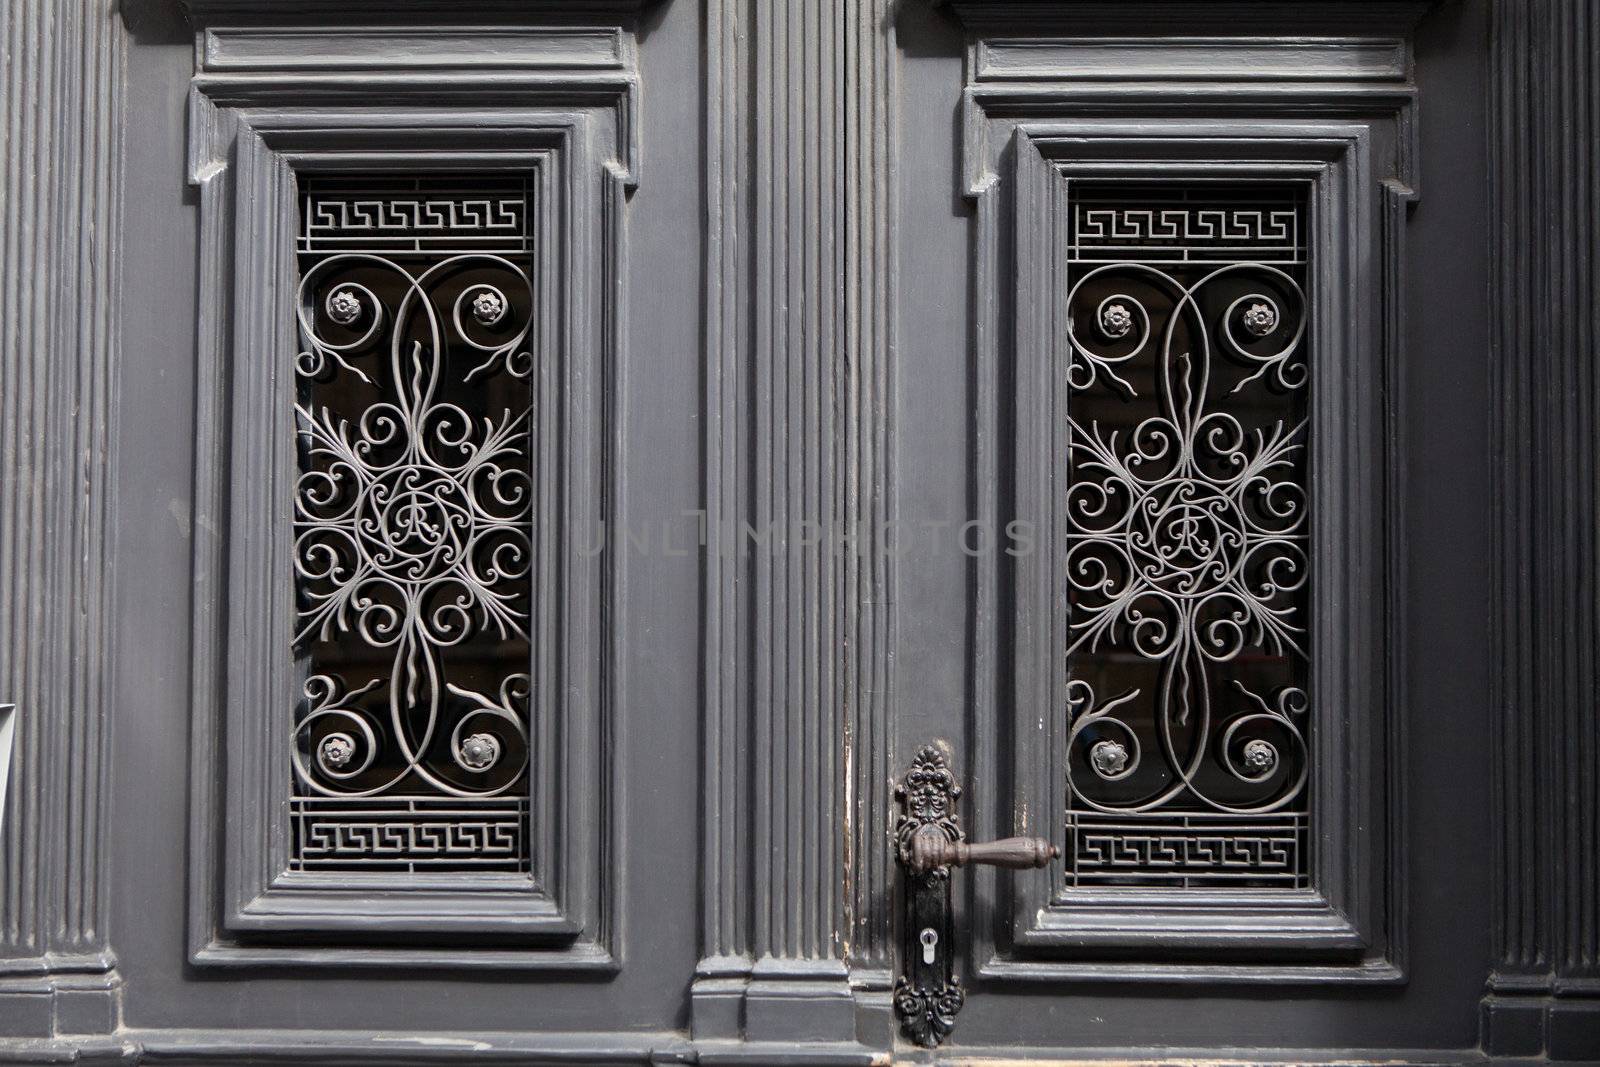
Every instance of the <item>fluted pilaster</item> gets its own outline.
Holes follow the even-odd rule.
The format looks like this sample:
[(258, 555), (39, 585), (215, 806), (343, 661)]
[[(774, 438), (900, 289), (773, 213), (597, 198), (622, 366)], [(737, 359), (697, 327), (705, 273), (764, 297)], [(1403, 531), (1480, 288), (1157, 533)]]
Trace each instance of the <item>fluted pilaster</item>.
[(890, 515), (889, 396), (892, 351), (891, 139), (893, 34), (889, 0), (748, 0), (708, 4), (710, 87), (708, 127), (708, 580), (705, 945), (701, 989), (719, 986), (730, 1001), (742, 996), (752, 973), (751, 1003), (824, 983), (848, 1000), (847, 965), (882, 962), (889, 924), (870, 895), (887, 884), (888, 748), (891, 561), (877, 532)]
[(113, 4), (99, 0), (16, 0), (0, 6), (0, 40), (4, 46), (3, 159), (0, 168), (0, 460), (0, 701), (15, 701), (18, 723), (9, 799), (0, 837), (0, 1027), (10, 1034), (109, 1027), (112, 962), (106, 943), (103, 821), (108, 650), (108, 434), (115, 377), (119, 168), (124, 38)]
[(1498, 633), (1501, 679), (1495, 810), (1501, 815), (1496, 851), (1496, 962), (1484, 1003), (1485, 1047), (1494, 1054), (1548, 1054), (1553, 1058), (1585, 1058), (1600, 1046), (1600, 735), (1593, 696), (1599, 688), (1600, 585), (1597, 581), (1597, 380), (1594, 363), (1600, 356), (1600, 307), (1594, 294), (1600, 247), (1596, 200), (1600, 187), (1600, 10), (1588, 0), (1496, 0), (1490, 52), (1491, 257), (1499, 460)]

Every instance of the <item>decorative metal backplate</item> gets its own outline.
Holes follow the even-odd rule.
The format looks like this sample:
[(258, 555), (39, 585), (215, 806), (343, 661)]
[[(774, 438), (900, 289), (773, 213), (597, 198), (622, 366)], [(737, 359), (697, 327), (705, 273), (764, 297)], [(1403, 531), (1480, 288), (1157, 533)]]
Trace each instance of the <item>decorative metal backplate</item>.
[(294, 489), (295, 645), (307, 675), (292, 734), (291, 869), (526, 871), (529, 863), (528, 797), (533, 485), (530, 452), (530, 334), (534, 313), (530, 190), (522, 179), (303, 179), (300, 190), (297, 388), (298, 479)]
[(1308, 886), (1308, 711), (1307, 306), (1303, 288), (1308, 261), (1305, 189), (1291, 184), (1133, 183), (1069, 180), (1070, 479), (1062, 506), (1067, 525), (1065, 592), (1069, 602), (1066, 880), (1069, 886)]
[(903, 809), (894, 827), (903, 887), (901, 945), (902, 970), (893, 991), (893, 1005), (906, 1036), (921, 1047), (936, 1047), (953, 1031), (955, 1017), (964, 1004), (964, 991), (953, 971), (950, 871), (946, 865), (919, 872), (911, 865), (911, 844), (919, 834), (936, 833), (953, 842), (965, 840), (955, 810), (961, 791), (943, 753), (932, 745), (922, 748), (895, 790)]

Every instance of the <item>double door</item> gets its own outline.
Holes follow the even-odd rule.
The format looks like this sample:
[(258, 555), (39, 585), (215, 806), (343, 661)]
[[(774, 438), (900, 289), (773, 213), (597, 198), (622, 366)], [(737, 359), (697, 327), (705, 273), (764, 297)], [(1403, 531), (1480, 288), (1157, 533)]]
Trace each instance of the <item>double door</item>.
[(1486, 308), (1485, 168), (1480, 101), (1452, 90), (1482, 64), (1474, 4), (1424, 17), (1427, 4), (1070, 4), (851, 0), (348, 6), (196, 0), (184, 12), (140, 4), (128, 48), (122, 248), (140, 253), (121, 281), (123, 379), (116, 400), (118, 694), (108, 828), (121, 1032), (152, 1055), (204, 1063), (292, 1056), (434, 1063), (476, 1053), (516, 1062), (814, 1062), (1099, 1056), (1331, 1061), (1353, 1048), (1430, 1060), (1474, 1055), (1491, 945), (1490, 461)]

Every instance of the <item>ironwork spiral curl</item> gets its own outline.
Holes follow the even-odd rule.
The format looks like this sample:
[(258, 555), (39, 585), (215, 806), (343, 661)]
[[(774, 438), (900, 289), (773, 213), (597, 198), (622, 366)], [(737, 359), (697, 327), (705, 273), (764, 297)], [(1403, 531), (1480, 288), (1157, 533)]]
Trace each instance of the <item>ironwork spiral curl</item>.
[[(351, 360), (387, 348), (389, 398), (369, 404), (354, 421), (307, 402), (295, 405), (303, 465), (295, 487), (293, 561), (298, 580), (297, 647), (351, 633), (373, 648), (392, 650), (389, 674), (352, 691), (338, 676), (315, 672), (305, 683), (305, 700), (295, 726), (294, 767), (299, 785), (316, 796), (370, 798), (419, 781), (444, 796), (486, 799), (516, 787), (530, 756), (525, 712), (531, 678), (513, 673), (492, 697), (445, 681), (440, 652), (486, 630), (502, 640), (528, 640), (525, 580), (534, 564), (531, 531), (533, 496), (526, 451), (532, 408), (476, 420), (458, 405), (440, 399), (442, 363), (448, 345), (479, 356), (464, 380), (501, 371), (521, 379), (532, 371), (527, 342), (533, 321), (510, 323), (512, 305), (500, 285), (468, 284), (444, 311), (435, 305), (438, 283), (467, 269), (496, 271), (523, 289), (530, 308), (534, 291), (526, 274), (508, 259), (488, 253), (452, 255), (415, 274), (395, 260), (374, 254), (343, 253), (321, 260), (303, 274), (299, 290), (301, 350), (294, 363), (301, 378), (318, 382), (344, 372), (372, 385), (374, 380)], [(319, 311), (314, 294), (351, 267), (394, 273), (404, 289), (392, 310), (369, 287), (348, 279), (338, 281)], [(455, 727), (443, 738), (445, 693), (457, 698)], [(447, 743), (448, 765), (476, 784), (465, 784), (442, 772), (438, 750)], [(386, 685), (386, 713), (359, 698)], [(329, 338), (323, 320), (354, 334), (353, 340)]]
[[(1068, 387), (1077, 393), (1100, 383), (1129, 399), (1138, 396), (1126, 369), (1139, 356), (1155, 360), (1159, 411), (1125, 432), (1067, 418), (1074, 478), (1064, 497), (1067, 526), (1064, 575), (1073, 602), (1068, 657), (1112, 643), (1160, 665), (1154, 724), (1166, 772), (1148, 792), (1131, 800), (1109, 799), (1102, 786), (1134, 776), (1146, 756), (1137, 730), (1125, 716), (1139, 689), (1101, 698), (1083, 678), (1068, 681), (1068, 780), (1075, 805), (1112, 814), (1151, 812), (1180, 799), (1218, 813), (1255, 814), (1282, 809), (1305, 791), (1309, 765), (1303, 721), (1308, 699), (1296, 686), (1261, 695), (1234, 681), (1243, 705), (1224, 712), (1206, 681), (1210, 665), (1231, 662), (1249, 647), (1303, 658), (1304, 631), (1295, 597), (1309, 578), (1307, 505), (1298, 472), (1307, 424), (1281, 421), (1249, 432), (1232, 412), (1208, 409), (1214, 348), (1249, 370), (1228, 396), (1258, 382), (1277, 391), (1303, 390), (1309, 377), (1301, 346), (1306, 324), (1304, 295), (1292, 276), (1269, 264), (1229, 262), (1187, 282), (1147, 263), (1119, 262), (1087, 270), (1068, 291), (1069, 323), (1091, 323), (1089, 331), (1069, 330)], [(1252, 800), (1223, 799), (1202, 782), (1201, 767), (1214, 748), (1232, 781), (1254, 788)], [(1250, 286), (1209, 323), (1199, 297), (1221, 279)], [(1157, 323), (1150, 308), (1171, 304), (1164, 326)], [(1176, 346), (1180, 322), (1187, 326), (1188, 349)], [(1094, 301), (1083, 298), (1110, 286), (1115, 291)]]

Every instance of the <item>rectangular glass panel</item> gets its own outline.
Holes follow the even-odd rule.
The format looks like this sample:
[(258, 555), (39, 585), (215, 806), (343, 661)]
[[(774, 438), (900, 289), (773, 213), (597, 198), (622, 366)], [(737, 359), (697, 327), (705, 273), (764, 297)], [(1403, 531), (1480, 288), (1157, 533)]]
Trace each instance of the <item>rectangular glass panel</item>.
[(1070, 887), (1301, 886), (1309, 885), (1308, 585), (1306, 276), (1308, 253), (1305, 187), (1288, 183), (1144, 183), (1068, 180), (1069, 478), (1065, 499), (1065, 591), (1070, 611), (1066, 881)]
[(528, 871), (530, 612), (533, 591), (530, 330), (534, 314), (530, 190), (520, 176), (361, 179), (303, 176), (299, 187), (297, 405), (298, 476), (293, 499), (297, 655), (305, 671), (304, 698), (296, 711), (291, 758), (291, 869), (358, 871)]

